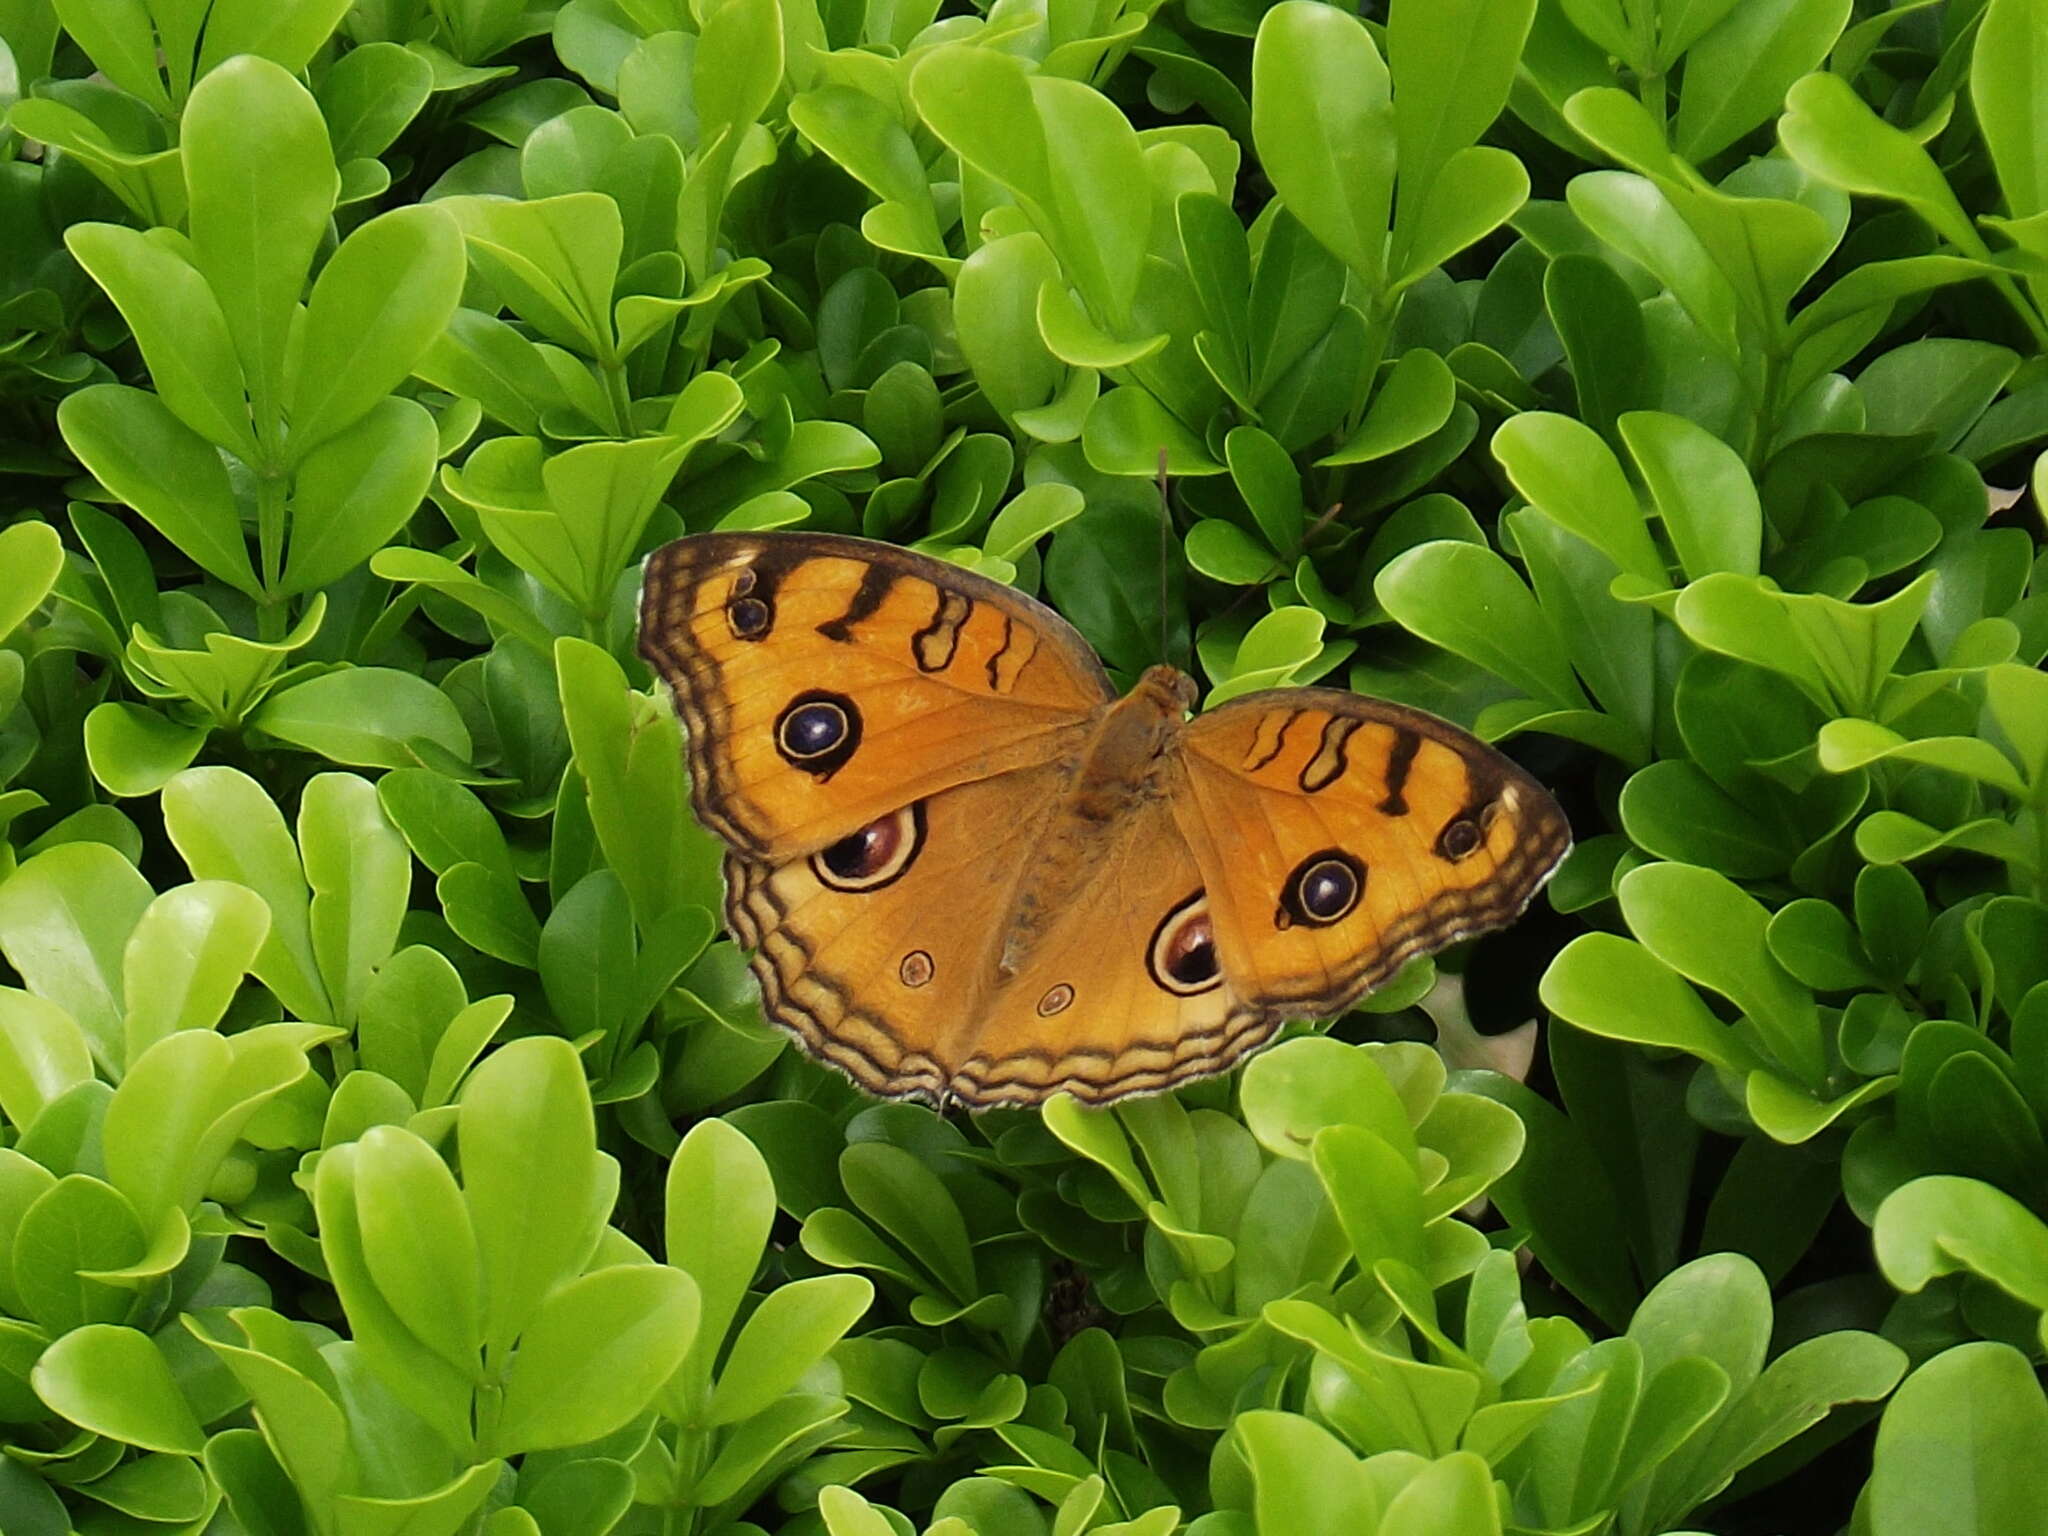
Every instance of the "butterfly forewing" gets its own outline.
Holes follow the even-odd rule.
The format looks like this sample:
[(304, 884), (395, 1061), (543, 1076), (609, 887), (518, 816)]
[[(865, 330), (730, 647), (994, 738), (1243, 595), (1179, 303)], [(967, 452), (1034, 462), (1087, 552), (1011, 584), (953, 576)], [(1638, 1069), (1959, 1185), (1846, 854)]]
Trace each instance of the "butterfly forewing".
[(1099, 663), (1071, 629), (1033, 600), (969, 572), (883, 545), (829, 535), (705, 534), (676, 541), (648, 558), (641, 610), (640, 649), (674, 692), (688, 736), (694, 803), (700, 820), (746, 854), (771, 858), (813, 851), (924, 795), (1058, 757), (1091, 714), (1114, 695)]

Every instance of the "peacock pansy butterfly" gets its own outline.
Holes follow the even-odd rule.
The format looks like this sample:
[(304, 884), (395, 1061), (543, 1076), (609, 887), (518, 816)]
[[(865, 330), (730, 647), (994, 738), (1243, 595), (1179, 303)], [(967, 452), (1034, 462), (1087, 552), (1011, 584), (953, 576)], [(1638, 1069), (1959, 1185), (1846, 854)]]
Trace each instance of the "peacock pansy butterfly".
[(1334, 689), (1297, 687), (1247, 694), (1189, 720), (1196, 685), (1172, 667), (1153, 667), (1121, 698), (1080, 634), (1040, 602), (961, 568), (884, 544), (826, 534), (710, 533), (675, 540), (647, 560), (639, 648), (671, 688), (685, 727), (695, 813), (726, 842), (727, 920), (753, 958), (768, 1015), (872, 1094), (978, 1106), (1036, 1103), (1061, 1090), (1095, 1104), (1224, 1071), (1267, 1042), (1285, 1020), (1341, 1011), (1413, 958), (1517, 918), (1571, 845), (1565, 815), (1533, 777), (1465, 731), (1423, 712)]

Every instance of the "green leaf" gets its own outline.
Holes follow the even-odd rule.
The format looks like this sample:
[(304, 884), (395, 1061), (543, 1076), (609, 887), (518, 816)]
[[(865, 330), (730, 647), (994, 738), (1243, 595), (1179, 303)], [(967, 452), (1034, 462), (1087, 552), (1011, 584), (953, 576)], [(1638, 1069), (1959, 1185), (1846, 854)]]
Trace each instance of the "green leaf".
[(218, 1025), (268, 937), (272, 917), (261, 896), (246, 887), (224, 881), (197, 881), (159, 895), (143, 912), (126, 946), (123, 964), (125, 1063), (131, 1067), (156, 1040), (181, 1029), (211, 1029)]
[(1680, 593), (1674, 612), (1679, 626), (1696, 644), (1787, 676), (1821, 708), (1859, 713), (1873, 711), (1881, 688), (1911, 637), (1931, 594), (1935, 577), (1926, 574), (1880, 603), (1853, 604), (1820, 594), (1778, 593), (1757, 578), (1724, 572), (1697, 579)]
[(79, 224), (66, 231), (66, 245), (115, 301), (134, 334), (157, 390), (167, 407), (187, 426), (211, 442), (248, 459), (256, 454), (242, 372), (222, 306), (213, 290), (178, 246), (114, 224)]
[(55, 1342), (37, 1362), (32, 1379), (36, 1392), (58, 1413), (80, 1427), (147, 1450), (195, 1456), (204, 1448), (205, 1436), (162, 1351), (147, 1335), (125, 1327), (95, 1325), (76, 1329)]
[(1865, 401), (1868, 430), (1901, 437), (1924, 431), (1933, 435), (1933, 451), (1942, 452), (1952, 448), (1983, 414), (2017, 368), (2019, 356), (2008, 348), (1962, 338), (1925, 338), (1885, 352), (1857, 376), (1857, 386)]
[(1526, 412), (1508, 419), (1495, 434), (1492, 450), (1515, 485), (1530, 503), (1606, 554), (1623, 571), (1660, 590), (1670, 585), (1664, 562), (1651, 539), (1636, 498), (1611, 450), (1583, 422), (1546, 412)]
[(1397, 267), (1397, 289), (1419, 279), (1506, 224), (1528, 199), (1530, 185), (1527, 171), (1513, 154), (1490, 145), (1473, 145), (1459, 150), (1447, 161), (1432, 187), (1417, 219), (1404, 261)]
[(467, 764), (472, 751), (470, 735), (454, 702), (420, 675), (389, 668), (349, 667), (310, 678), (271, 694), (249, 720), (253, 728), (339, 763), (368, 767), (408, 768), (420, 765), (423, 752), (439, 751), (436, 763)]
[(611, 302), (625, 237), (618, 202), (603, 194), (583, 192), (521, 202), (479, 198), (450, 199), (444, 203), (462, 226), (471, 257), (509, 308), (553, 342), (589, 356), (608, 357), (613, 346)]
[(62, 843), (27, 860), (0, 884), (0, 951), (33, 991), (66, 1010), (85, 1031), (96, 1059), (114, 1071), (125, 1061), (123, 1037), (123, 953), (128, 939), (154, 895), (148, 884), (127, 859), (104, 843)]
[(428, 205), (397, 209), (358, 227), (324, 266), (308, 300), (304, 323), (303, 356), (328, 360), (327, 365), (295, 372), (289, 400), (291, 457), (296, 460), (363, 415), (400, 384), (453, 316), (466, 274), (460, 228), (442, 209)]
[(89, 1326), (122, 1322), (132, 1314), (134, 1291), (112, 1278), (142, 1261), (148, 1253), (148, 1235), (132, 1204), (116, 1188), (87, 1174), (74, 1172), (43, 1185), (20, 1188), (16, 1198), (33, 1195), (19, 1215), (11, 1236), (12, 1284), (33, 1323), (48, 1337)]
[(2020, 1536), (2038, 1530), (2048, 1511), (2048, 1403), (2025, 1357), (2006, 1344), (1976, 1342), (1958, 1345), (1929, 1360), (1905, 1380), (1888, 1405), (1878, 1431), (1872, 1474), (1865, 1496), (1871, 1536), (1901, 1536), (1938, 1528), (1978, 1536)]
[(983, 551), (993, 558), (1015, 561), (1047, 534), (1080, 516), (1085, 508), (1085, 499), (1076, 488), (1054, 482), (1043, 482), (1025, 487), (995, 514), (983, 538)]
[(504, 1401), (495, 1439), (502, 1454), (577, 1445), (611, 1433), (637, 1415), (679, 1365), (697, 1333), (697, 1289), (687, 1274), (662, 1265), (626, 1264), (593, 1272), (553, 1288), (527, 1323), (507, 1371)]
[(552, 649), (555, 636), (527, 606), (482, 581), (452, 561), (426, 551), (400, 547), (388, 547), (375, 554), (370, 563), (372, 573), (386, 580), (418, 583), (456, 600), (481, 615), (498, 632), (515, 636), (536, 654), (545, 655)]
[(1256, 1517), (1261, 1531), (1379, 1531), (1384, 1504), (1378, 1488), (1366, 1476), (1357, 1459), (1328, 1431), (1298, 1415), (1256, 1409), (1240, 1416), (1235, 1423), (1256, 1487)]
[(0, 638), (5, 638), (34, 614), (57, 581), (63, 566), (63, 547), (55, 529), (48, 524), (30, 521), (16, 524), (0, 531)]
[(1777, 1059), (1808, 1085), (1821, 1080), (1823, 1052), (1818, 1014), (1811, 994), (1797, 984), (1770, 953), (1767, 939), (1768, 915), (1762, 905), (1725, 877), (1712, 871), (1685, 864), (1659, 863), (1636, 869), (1617, 882), (1617, 894), (1631, 929), (1658, 958), (1692, 981), (1720, 993), (1741, 1008), (1769, 1044)]
[(271, 431), (283, 401), (288, 338), (316, 247), (324, 234), (340, 187), (324, 122), (313, 98), (283, 66), (246, 55), (213, 69), (194, 89), (181, 118), (181, 139), (191, 203), (190, 226), (194, 262), (221, 303), (250, 392), (259, 435)]
[(1823, 61), (1851, 16), (1850, 0), (1749, 0), (1728, 10), (1727, 17), (1701, 37), (1688, 54), (1673, 129), (1673, 146), (1694, 163), (1705, 163), (1780, 111), (1789, 87)]
[(1622, 824), (1636, 846), (1658, 858), (1701, 865), (1738, 878), (1765, 878), (1785, 873), (1797, 849), (1787, 848), (1779, 825), (1718, 784), (1692, 760), (1672, 759), (1646, 765), (1624, 784), (1619, 802)]
[(2008, 1194), (1980, 1180), (1941, 1175), (1913, 1179), (1886, 1197), (1872, 1231), (1878, 1263), (1887, 1280), (1902, 1291), (1919, 1292), (1940, 1276), (1962, 1272), (1977, 1274), (2036, 1310), (2048, 1309), (2048, 1227)]
[(1268, 1151), (1280, 1157), (1307, 1161), (1317, 1132), (1329, 1125), (1356, 1125), (1372, 1133), (1412, 1163), (1415, 1143), (1406, 1108), (1371, 1051), (1324, 1037), (1310, 1036), (1288, 1041), (1258, 1057), (1245, 1074), (1241, 1092), (1245, 1125)]
[(94, 5), (88, 0), (65, 0), (53, 8), (69, 33), (113, 83), (146, 102), (158, 112), (168, 114), (173, 110), (159, 68), (152, 18), (140, 3)]
[(208, 11), (203, 45), (198, 58), (198, 72), (203, 74), (238, 54), (259, 55), (295, 73), (303, 72), (323, 44), (327, 42), (349, 9), (347, 0), (315, 0), (283, 7), (270, 6), (259, 0), (218, 0)]
[(1583, 934), (1566, 946), (1545, 972), (1541, 985), (1542, 1002), (1559, 1017), (1593, 1033), (1650, 1046), (1679, 1049), (1733, 1072), (1752, 1067), (1755, 1059), (1678, 972), (1643, 947), (1613, 934)]
[(1567, 355), (1580, 413), (1590, 426), (1612, 442), (1617, 415), (1640, 403), (1647, 393), (1650, 355), (1646, 329), (1637, 297), (1612, 264), (1592, 255), (1569, 252), (1551, 259), (1543, 278), (1545, 306)]
[(1996, 168), (2008, 215), (2020, 219), (2048, 210), (2048, 135), (2043, 134), (2039, 106), (2048, 90), (2048, 16), (2039, 0), (1991, 0), (1985, 7), (1972, 51), (1969, 85), (1979, 127)]
[(1756, 489), (1740, 457), (1725, 442), (1685, 418), (1660, 412), (1639, 411), (1618, 418), (1620, 432), (1645, 481), (1686, 576), (1694, 580), (1720, 570), (1753, 576), (1758, 572), (1762, 541), (1762, 512)]
[[(1126, 385), (1106, 394), (1089, 413), (1082, 438), (1088, 464), (1102, 474), (1154, 477), (1162, 471), (1173, 476), (1196, 477), (1223, 473), (1225, 466), (1212, 457), (1200, 438), (1186, 428), (1156, 397), (1141, 387)], [(1292, 3), (1316, 3), (1320, 0), (1288, 0)]]
[(502, 1352), (523, 1332), (550, 1291), (582, 1271), (596, 1245), (616, 1193), (618, 1173), (614, 1161), (597, 1150), (588, 1088), (575, 1049), (557, 1037), (534, 1037), (511, 1042), (485, 1059), (469, 1076), (461, 1098), (456, 1134), (465, 1178), (464, 1191), (484, 1268), (487, 1348)]
[(505, 833), (493, 815), (474, 793), (438, 774), (422, 769), (404, 769), (385, 774), (377, 783), (378, 799), (387, 817), (406, 839), (416, 858), (440, 875), (465, 862), (477, 863), (495, 874), (513, 878), (515, 873)]
[(1320, 466), (1347, 465), (1380, 459), (1423, 441), (1446, 424), (1456, 403), (1456, 384), (1449, 368), (1435, 352), (1418, 348), (1405, 353), (1380, 385), (1360, 426), (1340, 447), (1316, 461)]
[(1407, 5), (1389, 15), (1387, 37), (1388, 63), (1391, 73), (1400, 183), (1395, 247), (1420, 204), (1429, 197), (1440, 172), (1458, 151), (1476, 142), (1505, 105), (1536, 7), (1535, 0), (1512, 0), (1505, 5), (1482, 0), (1457, 0), (1425, 9)]
[(294, 1017), (315, 1021), (331, 1019), (333, 1009), (315, 957), (308, 916), (310, 897), (297, 848), (274, 802), (253, 779), (231, 767), (205, 767), (185, 770), (165, 786), (162, 799), (167, 833), (196, 878), (230, 880), (256, 891), (270, 910), (270, 930), (252, 968)]
[(1396, 1148), (1360, 1125), (1328, 1125), (1316, 1133), (1310, 1145), (1311, 1162), (1328, 1195), (1361, 1272), (1368, 1273), (1383, 1260), (1392, 1260), (1418, 1271), (1426, 1268), (1421, 1193), (1412, 1167)]
[(359, 417), (330, 434), (300, 462), (293, 489), (289, 548), (279, 593), (292, 594), (319, 590), (340, 580), (386, 544), (414, 516), (430, 485), (439, 449), (434, 419), (416, 402), (383, 397)]
[(94, 1076), (90, 1048), (84, 1032), (65, 1010), (41, 997), (9, 987), (0, 989), (0, 1111), (18, 1131), (30, 1128), (44, 1107)]
[(422, 56), (392, 42), (367, 42), (347, 50), (326, 71), (315, 88), (339, 163), (382, 154), (427, 103), (434, 84), (433, 68)]
[(961, 264), (954, 289), (954, 316), (960, 348), (984, 394), (999, 411), (1009, 414), (1042, 406), (1054, 395), (1066, 370), (1045, 345), (1036, 318), (1037, 299), (1046, 282), (1060, 280), (1060, 269), (1044, 236), (1028, 231), (985, 242)]
[(885, 229), (897, 238), (893, 248), (934, 258), (947, 258), (933, 197), (922, 161), (899, 115), (865, 92), (842, 85), (828, 85), (792, 98), (787, 109), (792, 126), (885, 201), (863, 219), (863, 228), (873, 243), (882, 244), (875, 236)]
[(1987, 250), (1928, 152), (1911, 136), (1878, 118), (1841, 76), (1821, 73), (1807, 75), (1791, 87), (1786, 97), (1786, 113), (1779, 123), (1780, 138), (1791, 157), (1811, 173), (1853, 194), (1885, 197), (1905, 203), (1940, 235), (1968, 255), (1985, 257)]
[(1822, 727), (1817, 743), (1819, 764), (1829, 772), (1849, 772), (1874, 762), (1893, 759), (1936, 767), (1985, 783), (2020, 798), (2026, 795), (2026, 786), (2008, 758), (1990, 743), (1977, 737), (1950, 736), (1913, 740), (1866, 719), (1836, 719)]
[(103, 1135), (108, 1180), (131, 1201), (147, 1232), (156, 1234), (167, 1217), (191, 1215), (219, 1166), (258, 1109), (308, 1074), (305, 1052), (323, 1033), (299, 1024), (260, 1025), (227, 1038), (203, 1029), (182, 1030), (159, 1039), (137, 1058), (107, 1106)]
[(1301, 480), (1291, 458), (1271, 435), (1253, 427), (1234, 427), (1225, 438), (1225, 455), (1235, 485), (1272, 549), (1291, 553), (1300, 547), (1305, 520)]
[(206, 571), (251, 597), (261, 590), (243, 537), (241, 515), (217, 448), (186, 426), (156, 395), (119, 385), (93, 385), (65, 397), (57, 419), (68, 445), (97, 479)]
[(1395, 557), (1375, 578), (1372, 591), (1389, 614), (1410, 631), (1489, 670), (1529, 696), (1569, 708), (1586, 703), (1562, 645), (1529, 590), (1506, 562), (1491, 549), (1457, 540), (1437, 540), (1416, 546)]
[(1567, 189), (1567, 205), (1599, 239), (1652, 273), (1668, 290), (1707, 341), (1723, 354), (1734, 355), (1738, 351), (1736, 291), (1714, 256), (1656, 183), (1647, 177), (1612, 171), (1591, 171), (1573, 178)]
[(2048, 678), (2038, 669), (2007, 663), (1987, 669), (1984, 678), (1985, 696), (1990, 713), (2019, 760), (2023, 776), (2037, 791), (2048, 782)]
[(853, 1202), (869, 1217), (904, 1244), (934, 1275), (955, 1303), (971, 1303), (979, 1294), (967, 1230), (953, 1197), (930, 1170), (911, 1153), (886, 1143), (872, 1142), (850, 1145), (840, 1157), (841, 1180)]
[(1184, 542), (1187, 563), (1194, 570), (1212, 579), (1236, 586), (1253, 586), (1275, 575), (1280, 566), (1273, 553), (1237, 524), (1219, 518), (1206, 518), (1197, 522), (1187, 533)]
[(643, 931), (678, 907), (719, 908), (721, 846), (687, 811), (679, 731), (670, 712), (630, 692), (622, 669), (605, 652), (582, 641), (564, 638), (553, 649), (567, 731), (588, 790), (590, 818), (608, 863), (624, 885)]
[(1881, 985), (1846, 915), (1832, 903), (1810, 898), (1789, 903), (1773, 915), (1767, 934), (1772, 953), (1798, 981), (1818, 991), (1846, 991)]
[[(305, 1357), (312, 1352), (279, 1337), (263, 1313), (243, 1308), (234, 1318), (245, 1336), (255, 1335), (290, 1354), (292, 1364), (262, 1350), (232, 1344), (194, 1330), (263, 1413), (266, 1433), (234, 1429), (208, 1442), (205, 1464), (228, 1491), (235, 1507), (262, 1515), (274, 1510), (295, 1512), (295, 1494), (327, 1506), (338, 1502), (340, 1485), (355, 1473), (342, 1414), (329, 1392), (332, 1374)], [(269, 1528), (297, 1532), (302, 1526), (282, 1522)]]
[(872, 1305), (875, 1287), (862, 1276), (827, 1275), (786, 1282), (768, 1294), (744, 1325), (725, 1362), (709, 1410), (710, 1422), (729, 1425), (751, 1417), (798, 1383)]
[(206, 726), (185, 726), (158, 712), (138, 705), (112, 701), (94, 706), (84, 725), (84, 748), (95, 780), (119, 798), (132, 798), (156, 794), (172, 776), (186, 768), (212, 734)]
[(1261, 163), (1285, 207), (1373, 290), (1384, 284), (1387, 234), (1393, 192), (1397, 134), (1388, 70), (1364, 25), (1340, 11), (1311, 0), (1281, 0), (1260, 22), (1253, 58), (1253, 132)]
[(1461, 1536), (1497, 1536), (1502, 1528), (1492, 1469), (1483, 1458), (1469, 1451), (1456, 1451), (1418, 1471), (1392, 1499), (1378, 1528), (1380, 1536), (1434, 1536), (1438, 1533), (1456, 1532)]
[(483, 1339), (478, 1249), (460, 1189), (439, 1154), (410, 1132), (388, 1125), (369, 1128), (357, 1144), (354, 1185), (357, 1232), (366, 1269), (394, 1314), (424, 1344), (464, 1375), (476, 1375)]

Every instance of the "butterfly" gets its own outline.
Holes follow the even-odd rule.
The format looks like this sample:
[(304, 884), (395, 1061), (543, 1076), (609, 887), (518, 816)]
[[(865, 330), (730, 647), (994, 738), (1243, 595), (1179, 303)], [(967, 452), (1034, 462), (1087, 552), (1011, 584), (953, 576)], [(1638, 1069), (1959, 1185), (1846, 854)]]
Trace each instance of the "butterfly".
[(1171, 666), (1152, 667), (1121, 697), (1082, 636), (1046, 606), (990, 579), (892, 545), (803, 531), (687, 535), (653, 552), (645, 565), (639, 649), (671, 690), (684, 726), (695, 815), (725, 842), (728, 928), (752, 954), (766, 1015), (872, 1095), (972, 1107), (1034, 1104), (1062, 1091), (1096, 1104), (1224, 1071), (1269, 1041), (1286, 1020), (1338, 1013), (1414, 958), (1516, 919), (1571, 846), (1568, 822), (1553, 798), (1520, 767), (1458, 727), (1417, 710), (1335, 689), (1296, 686), (1244, 695), (1190, 719), (1196, 684)]

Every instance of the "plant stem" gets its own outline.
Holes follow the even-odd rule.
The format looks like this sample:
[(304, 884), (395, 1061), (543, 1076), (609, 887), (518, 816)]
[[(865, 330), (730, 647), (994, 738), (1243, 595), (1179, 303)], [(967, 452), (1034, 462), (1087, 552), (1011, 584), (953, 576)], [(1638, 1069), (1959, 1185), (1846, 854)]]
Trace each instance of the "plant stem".
[(634, 436), (631, 425), (631, 398), (624, 375), (624, 363), (617, 360), (600, 361), (600, 368), (613, 418), (613, 433), (617, 438), (628, 439)]
[(2041, 313), (2022, 294), (2017, 283), (2011, 277), (2000, 275), (1992, 278), (1993, 283), (2008, 301), (2018, 317), (2027, 328), (2039, 352), (2048, 353), (2048, 324), (2044, 324)]
[(1662, 131), (1667, 121), (1667, 96), (1664, 73), (1638, 74), (1637, 85), (1639, 98)]
[(1393, 322), (1399, 311), (1400, 300), (1375, 293), (1366, 320), (1365, 340), (1357, 374), (1358, 386), (1340, 434), (1340, 441), (1347, 441), (1357, 430), (1369, 406), (1378, 368), (1384, 357)]
[(2037, 852), (2033, 883), (2035, 899), (2048, 904), (2048, 796), (2037, 792), (2036, 801), (2024, 814), (2030, 814), (2034, 822)]
[(281, 579), (285, 530), (286, 489), (282, 478), (275, 473), (259, 472), (256, 483), (261, 595), (259, 599), (259, 622), (263, 640), (276, 640), (284, 635), (284, 615), (277, 592)]

